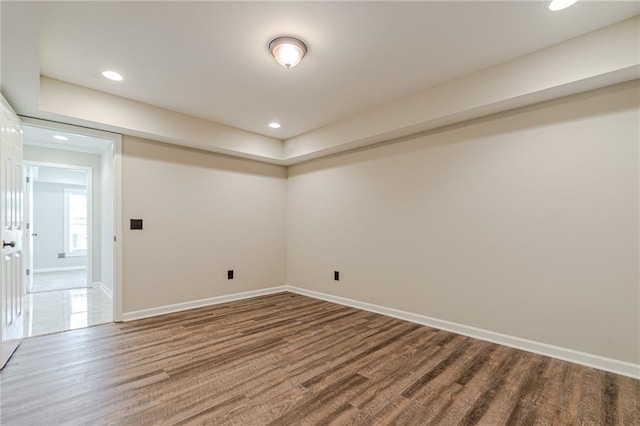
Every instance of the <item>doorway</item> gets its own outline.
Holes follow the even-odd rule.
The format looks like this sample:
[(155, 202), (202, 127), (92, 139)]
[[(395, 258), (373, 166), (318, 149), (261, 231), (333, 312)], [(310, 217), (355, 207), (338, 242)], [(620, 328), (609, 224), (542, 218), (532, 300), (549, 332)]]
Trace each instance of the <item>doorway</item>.
[(80, 288), (87, 288), (92, 281), (91, 272), (92, 243), (91, 232), (93, 219), (92, 204), (92, 168), (70, 165), (52, 165), (24, 160), (26, 183), (25, 200), (26, 214), (30, 228), (26, 239), (27, 279), (27, 294), (39, 293)]
[(74, 132), (69, 129), (58, 129), (23, 123), (25, 190), (25, 215), (27, 222), (27, 232), (25, 238), (25, 260), (27, 264), (25, 307), (25, 337), (53, 333), (110, 322), (114, 320), (115, 251), (114, 246), (115, 225), (114, 206), (115, 183), (114, 164), (114, 140)]

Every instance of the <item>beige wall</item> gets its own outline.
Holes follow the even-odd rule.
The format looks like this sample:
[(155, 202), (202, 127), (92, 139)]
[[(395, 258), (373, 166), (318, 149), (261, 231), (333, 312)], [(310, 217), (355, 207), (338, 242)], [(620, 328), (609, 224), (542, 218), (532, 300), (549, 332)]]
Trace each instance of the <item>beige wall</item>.
[(38, 115), (54, 120), (62, 118), (67, 123), (100, 128), (115, 132), (143, 138), (156, 139), (168, 143), (227, 154), (232, 153), (241, 157), (267, 161), (281, 161), (283, 153), (283, 144), (281, 140), (232, 127), (114, 95), (43, 76), (39, 77)]
[[(287, 185), (287, 280), (288, 284), (634, 363), (640, 362), (639, 263), (639, 89), (636, 81), (521, 109), (371, 149), (323, 159), (290, 167)], [(333, 282), (333, 270), (342, 272), (342, 281)]]
[[(231, 158), (171, 145), (124, 136), (122, 166), (123, 243), (123, 312), (128, 312), (285, 284), (285, 206), (286, 172), (284, 167)], [(143, 218), (144, 231), (129, 230), (129, 218)], [(235, 269), (235, 280), (226, 278), (227, 269)]]
[(638, 78), (640, 63), (638, 30), (640, 25), (640, 16), (629, 19), (490, 67), (437, 85), (411, 95), (392, 100), (289, 139), (285, 143), (285, 157), (300, 159), (317, 158), (323, 154), (344, 151), (397, 137), (401, 137), (459, 122), (548, 100)]

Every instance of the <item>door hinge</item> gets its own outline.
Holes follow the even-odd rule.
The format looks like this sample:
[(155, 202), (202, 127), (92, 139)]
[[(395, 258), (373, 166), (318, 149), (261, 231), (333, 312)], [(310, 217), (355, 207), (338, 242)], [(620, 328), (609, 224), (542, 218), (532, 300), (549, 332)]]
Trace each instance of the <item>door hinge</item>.
[(26, 275), (29, 276), (30, 274), (30, 269), (27, 269), (26, 271)]
[(30, 228), (30, 223), (26, 223), (26, 229), (29, 230)]
[(116, 237), (115, 235), (113, 239), (114, 241), (115, 243), (116, 241)]
[(26, 183), (30, 183), (30, 177), (27, 176), (26, 179)]

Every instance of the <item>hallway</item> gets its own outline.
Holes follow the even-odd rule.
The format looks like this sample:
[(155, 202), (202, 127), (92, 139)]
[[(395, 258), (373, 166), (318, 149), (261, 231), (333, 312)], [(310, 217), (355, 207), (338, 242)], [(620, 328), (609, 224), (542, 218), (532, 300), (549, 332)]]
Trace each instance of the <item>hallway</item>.
[(87, 284), (87, 271), (86, 268), (83, 269), (64, 271), (46, 272), (34, 273), (33, 278), (33, 284), (29, 292), (30, 293), (38, 293), (88, 287)]
[(113, 321), (113, 306), (112, 297), (100, 287), (85, 287), (62, 290), (58, 290), (35, 293), (28, 293), (25, 297), (25, 337), (29, 337), (53, 333), (106, 323)]
[(81, 328), (113, 321), (113, 245), (111, 237), (102, 238), (113, 234), (113, 141), (39, 126), (24, 126), (24, 152), (25, 174), (28, 178), (25, 190), (25, 215), (31, 232), (26, 242), (25, 257), (27, 276), (24, 310), (24, 336), (29, 337)]

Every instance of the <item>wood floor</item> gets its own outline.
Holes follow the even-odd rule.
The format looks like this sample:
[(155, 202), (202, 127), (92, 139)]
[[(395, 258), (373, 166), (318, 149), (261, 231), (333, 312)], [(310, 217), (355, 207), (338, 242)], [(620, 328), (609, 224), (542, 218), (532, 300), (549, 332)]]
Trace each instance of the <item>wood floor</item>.
[(116, 425), (175, 424), (293, 425), (321, 424), (400, 425), (426, 424), (443, 425), (531, 425), (640, 425), (640, 381), (363, 311), (289, 293), (282, 293), (126, 323), (106, 325), (25, 340), (0, 375), (1, 425), (111, 424)]

